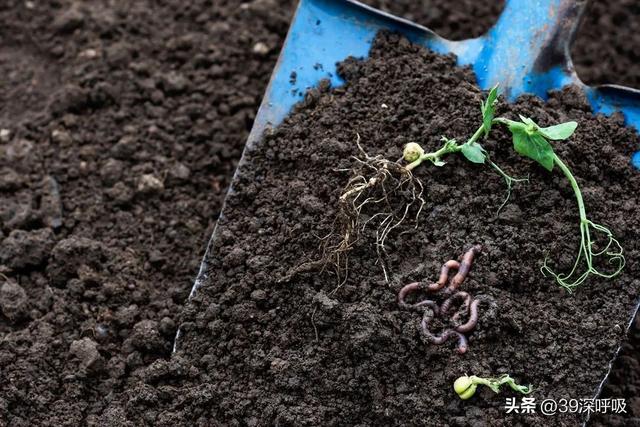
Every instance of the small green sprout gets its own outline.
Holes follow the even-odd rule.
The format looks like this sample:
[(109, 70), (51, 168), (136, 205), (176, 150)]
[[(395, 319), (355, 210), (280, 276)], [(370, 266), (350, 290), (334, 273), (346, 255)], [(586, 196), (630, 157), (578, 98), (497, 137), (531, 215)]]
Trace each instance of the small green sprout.
[(418, 144), (414, 142), (407, 144), (404, 149), (404, 160), (411, 162), (404, 168), (409, 171), (410, 171), (419, 166), (425, 161), (431, 161), (436, 166), (440, 167), (446, 164), (442, 159), (445, 155), (461, 151), (461, 147), (455, 139), (447, 139), (446, 137), (442, 137), (443, 144), (441, 148), (434, 152), (425, 153), (423, 148)]
[[(575, 262), (569, 273), (556, 273), (548, 265), (548, 258), (546, 258), (541, 270), (545, 276), (549, 274), (563, 287), (571, 292), (584, 282), (591, 274), (605, 278), (612, 278), (620, 274), (625, 265), (625, 260), (622, 247), (609, 229), (592, 221), (587, 217), (586, 210), (581, 191), (577, 182), (570, 169), (558, 156), (554, 151), (549, 140), (564, 140), (569, 138), (577, 128), (578, 124), (572, 121), (548, 127), (541, 127), (529, 118), (520, 116), (520, 122), (502, 118), (493, 119), (493, 122), (507, 125), (512, 134), (514, 147), (516, 152), (537, 162), (550, 172), (556, 164), (569, 181), (575, 195), (579, 209), (581, 242)], [(614, 266), (613, 271), (605, 272), (598, 270), (594, 265), (594, 258), (604, 255), (608, 258), (608, 263)], [(596, 232), (601, 233), (607, 242), (601, 250), (595, 250), (593, 236)], [(578, 268), (583, 260), (586, 267), (584, 271), (579, 273)]]
[(485, 385), (492, 389), (495, 393), (499, 393), (501, 385), (507, 384), (511, 389), (523, 394), (528, 394), (532, 392), (533, 388), (531, 385), (527, 386), (518, 385), (507, 373), (497, 378), (482, 378), (474, 375), (470, 376), (465, 375), (456, 379), (453, 386), (455, 391), (462, 400), (466, 400), (472, 397), (475, 393), (478, 385)]

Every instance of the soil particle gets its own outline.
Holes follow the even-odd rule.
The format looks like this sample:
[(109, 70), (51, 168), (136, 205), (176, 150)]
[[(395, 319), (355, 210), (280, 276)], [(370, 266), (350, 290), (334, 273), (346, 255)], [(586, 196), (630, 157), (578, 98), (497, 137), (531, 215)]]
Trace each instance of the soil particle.
[(138, 179), (137, 190), (139, 194), (147, 195), (151, 195), (161, 193), (164, 189), (164, 185), (162, 181), (154, 175), (150, 174), (144, 174)]
[(81, 111), (89, 104), (89, 93), (84, 89), (78, 85), (74, 84), (67, 84), (53, 94), (50, 103), (49, 108), (54, 115), (61, 115), (65, 113), (76, 113)]
[(72, 342), (69, 350), (69, 354), (76, 357), (79, 360), (80, 368), (88, 372), (94, 372), (100, 370), (104, 361), (103, 360), (98, 350), (98, 344), (89, 338), (84, 338), (80, 340), (76, 340)]
[(151, 320), (144, 320), (135, 324), (130, 338), (132, 346), (140, 351), (150, 353), (169, 350), (164, 348), (167, 344), (166, 340), (161, 335), (158, 322)]
[(75, 5), (68, 8), (61, 10), (59, 14), (55, 18), (52, 25), (54, 29), (60, 32), (71, 32), (76, 29), (82, 26), (84, 21), (84, 15)]
[(270, 49), (266, 44), (262, 42), (258, 42), (252, 47), (253, 52), (261, 56), (265, 56), (269, 53)]
[(119, 182), (105, 192), (106, 195), (113, 200), (116, 205), (119, 206), (126, 207), (132, 200), (134, 196), (133, 192), (125, 183)]
[(30, 156), (34, 145), (31, 141), (27, 139), (22, 138), (13, 141), (6, 146), (2, 148), (3, 153), (7, 160), (11, 162), (18, 162), (18, 165), (22, 163), (21, 161)]
[(63, 147), (67, 147), (73, 143), (73, 141), (71, 136), (67, 131), (63, 130), (56, 129), (51, 132), (51, 138), (53, 143), (59, 144)]
[(5, 143), (9, 142), (11, 136), (11, 132), (9, 129), (3, 128), (1, 129), (0, 130), (0, 142)]
[(138, 306), (134, 305), (130, 305), (130, 306), (118, 308), (114, 316), (115, 321), (121, 326), (126, 328), (127, 327), (132, 327), (137, 316), (139, 310)]
[(169, 171), (169, 178), (174, 180), (177, 182), (183, 182), (188, 180), (191, 174), (190, 169), (185, 165), (181, 163), (176, 163)]
[(138, 148), (137, 142), (133, 136), (128, 135), (121, 138), (116, 144), (111, 147), (111, 152), (115, 158), (123, 160), (128, 160), (137, 152)]
[(49, 228), (31, 231), (19, 230), (14, 230), (4, 239), (0, 245), (0, 263), (14, 270), (21, 270), (30, 267), (37, 267), (43, 264), (47, 259), (54, 244), (53, 232)]
[(51, 258), (47, 268), (47, 272), (53, 284), (57, 286), (64, 286), (69, 279), (77, 276), (80, 267), (85, 266), (99, 270), (103, 264), (106, 254), (106, 247), (101, 243), (91, 239), (79, 237), (71, 237), (60, 241), (56, 244), (51, 253)]
[(110, 186), (120, 181), (124, 172), (125, 164), (121, 161), (110, 157), (100, 169), (100, 175), (104, 184)]
[(24, 182), (23, 178), (13, 169), (8, 167), (7, 167), (3, 167), (5, 168), (0, 169), (0, 191), (10, 191), (15, 190), (23, 186)]
[(2, 315), (11, 321), (16, 321), (26, 316), (28, 308), (27, 297), (25, 290), (16, 283), (7, 279), (1, 279), (3, 284), (0, 287), (0, 310), (2, 311)]

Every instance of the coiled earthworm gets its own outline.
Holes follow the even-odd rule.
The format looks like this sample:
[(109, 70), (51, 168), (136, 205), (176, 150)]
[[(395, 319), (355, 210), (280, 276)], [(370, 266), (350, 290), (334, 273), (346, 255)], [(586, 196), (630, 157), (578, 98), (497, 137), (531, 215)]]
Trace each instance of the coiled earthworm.
[(411, 305), (406, 303), (405, 299), (408, 294), (421, 289), (422, 285), (418, 282), (414, 282), (404, 286), (400, 291), (398, 295), (398, 300), (400, 305), (406, 307)]
[(456, 327), (455, 330), (462, 333), (467, 333), (471, 331), (476, 327), (478, 319), (478, 306), (480, 302), (479, 300), (475, 300), (470, 304), (469, 314), (469, 318), (467, 322), (463, 324)]
[[(452, 295), (443, 302), (440, 308), (440, 315), (443, 316), (447, 314), (452, 305), (454, 301), (458, 300), (462, 300), (462, 305), (460, 306), (464, 308), (464, 311), (468, 311), (471, 300), (471, 296), (467, 292), (459, 291)], [(459, 313), (456, 313), (452, 319), (456, 320)]]
[(443, 264), (438, 281), (427, 286), (427, 290), (432, 291), (437, 291), (441, 289), (446, 285), (449, 278), (449, 271), (452, 269), (456, 269), (456, 270), (460, 268), (460, 263), (454, 260), (450, 260)]
[[(481, 302), (490, 303), (490, 310), (496, 311), (495, 299), (482, 295), (474, 299), (469, 293), (456, 290), (464, 282), (472, 266), (474, 258), (481, 250), (480, 245), (475, 245), (464, 254), (461, 262), (450, 260), (444, 263), (441, 269), (438, 282), (427, 285), (417, 282), (411, 283), (405, 286), (399, 291), (398, 298), (400, 306), (410, 309), (418, 310), (423, 312), (421, 327), (423, 334), (428, 341), (436, 345), (443, 344), (452, 337), (458, 338), (458, 352), (463, 355), (468, 349), (467, 337), (463, 334), (473, 331), (478, 323), (478, 308)], [(435, 335), (429, 328), (430, 321), (437, 316), (444, 317), (448, 316), (450, 310), (457, 301), (462, 302), (451, 318), (454, 328), (445, 329), (440, 335)], [(413, 304), (406, 303), (406, 299), (409, 294), (417, 291), (438, 292), (446, 298), (440, 307), (435, 301), (426, 299)], [(465, 323), (457, 326), (459, 317), (467, 313), (469, 317)], [(456, 274), (449, 282), (449, 275), (452, 268), (457, 270)], [(448, 281), (450, 286), (444, 288)]]
[(413, 309), (418, 309), (422, 307), (429, 307), (437, 313), (439, 310), (438, 306), (436, 302), (428, 299), (418, 302), (419, 303), (410, 304), (405, 301), (407, 295), (415, 291), (419, 291), (423, 286), (418, 282), (414, 282), (403, 287), (400, 291), (398, 295), (399, 304), (403, 307)]

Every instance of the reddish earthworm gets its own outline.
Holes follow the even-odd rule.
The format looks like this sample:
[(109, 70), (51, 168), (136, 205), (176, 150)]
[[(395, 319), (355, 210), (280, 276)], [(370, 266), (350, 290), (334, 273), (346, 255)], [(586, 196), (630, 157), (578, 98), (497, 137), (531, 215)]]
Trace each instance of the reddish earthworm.
[(456, 270), (460, 268), (460, 263), (454, 260), (450, 260), (442, 265), (440, 276), (438, 281), (427, 286), (428, 291), (437, 291), (443, 288), (446, 284), (449, 278), (449, 271), (452, 269), (456, 269)]
[[(464, 254), (461, 262), (450, 260), (443, 264), (438, 281), (427, 286), (419, 282), (414, 282), (403, 287), (398, 294), (398, 301), (402, 307), (410, 309), (420, 309), (423, 313), (423, 318), (421, 322), (421, 327), (423, 334), (430, 343), (437, 345), (443, 344), (451, 338), (458, 338), (458, 352), (463, 355), (468, 349), (468, 342), (465, 334), (474, 330), (478, 321), (478, 307), (483, 301), (491, 304), (491, 310), (495, 310), (496, 304), (492, 297), (481, 295), (474, 299), (467, 292), (457, 291), (466, 278), (471, 268), (474, 258), (481, 250), (480, 245), (475, 245)], [(460, 301), (462, 302), (451, 318), (454, 327), (446, 329), (439, 335), (434, 334), (429, 327), (430, 322), (435, 316), (445, 317), (449, 315), (454, 303)], [(406, 303), (406, 299), (409, 294), (422, 290), (428, 293), (438, 292), (446, 298), (440, 307), (435, 301), (426, 299), (413, 304)], [(468, 313), (468, 320), (463, 324), (457, 324), (460, 316)], [(457, 270), (457, 274), (449, 281), (449, 276), (451, 269)], [(450, 286), (445, 288), (448, 281)]]
[(398, 294), (398, 303), (403, 307), (411, 309), (419, 309), (423, 307), (429, 307), (437, 313), (440, 311), (436, 302), (428, 299), (412, 304), (407, 303), (405, 299), (409, 294), (422, 289), (423, 288), (422, 284), (418, 282), (409, 283), (409, 284), (402, 288)]
[(469, 318), (467, 322), (463, 324), (456, 327), (455, 330), (462, 333), (467, 333), (472, 331), (477, 326), (478, 318), (478, 307), (480, 303), (487, 303), (491, 305), (494, 310), (495, 308), (495, 302), (493, 298), (482, 295), (474, 299), (471, 304), (469, 310)]
[(467, 322), (455, 328), (456, 331), (463, 333), (467, 333), (471, 331), (476, 327), (478, 319), (478, 306), (480, 301), (476, 299), (471, 303), (469, 311), (469, 318)]
[(462, 261), (459, 266), (457, 274), (453, 278), (450, 283), (449, 290), (454, 291), (462, 284), (470, 270), (472, 264), (475, 256), (481, 249), (481, 245), (475, 245), (466, 252), (463, 257)]
[(422, 286), (419, 282), (415, 282), (404, 286), (400, 291), (398, 295), (399, 304), (406, 307), (411, 305), (406, 303), (405, 299), (407, 295), (415, 291), (420, 290)]
[(429, 307), (436, 312), (440, 312), (437, 303), (434, 301), (426, 299), (417, 303), (411, 304), (407, 303), (405, 299), (409, 294), (422, 289), (424, 287), (418, 282), (414, 282), (403, 287), (400, 291), (398, 295), (399, 304), (403, 307), (413, 309), (418, 309), (425, 306)]
[(466, 336), (459, 332), (451, 329), (447, 329), (443, 331), (440, 335), (436, 335), (431, 332), (429, 328), (429, 321), (432, 319), (433, 315), (429, 315), (425, 312), (421, 325), (423, 333), (427, 340), (433, 344), (438, 345), (442, 345), (451, 338), (454, 337), (458, 339), (458, 345), (457, 349), (460, 354), (466, 353), (468, 346), (468, 342)]
[[(462, 306), (464, 311), (468, 311), (471, 301), (471, 296), (467, 292), (459, 291), (452, 295), (443, 302), (440, 308), (440, 315), (443, 316), (447, 314), (452, 305), (454, 301), (458, 300), (462, 300)], [(456, 320), (457, 312), (453, 319)]]

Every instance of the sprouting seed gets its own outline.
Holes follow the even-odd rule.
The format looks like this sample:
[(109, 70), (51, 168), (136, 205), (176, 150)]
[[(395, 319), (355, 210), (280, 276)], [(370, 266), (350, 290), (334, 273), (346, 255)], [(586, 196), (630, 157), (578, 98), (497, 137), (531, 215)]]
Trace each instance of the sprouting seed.
[(455, 391), (462, 400), (466, 400), (472, 397), (475, 393), (478, 385), (485, 385), (492, 389), (495, 393), (499, 393), (501, 386), (506, 384), (515, 391), (524, 394), (528, 394), (532, 392), (533, 388), (531, 385), (527, 386), (523, 386), (516, 383), (507, 373), (497, 378), (484, 378), (473, 375), (471, 376), (464, 375), (455, 380), (453, 387)]

